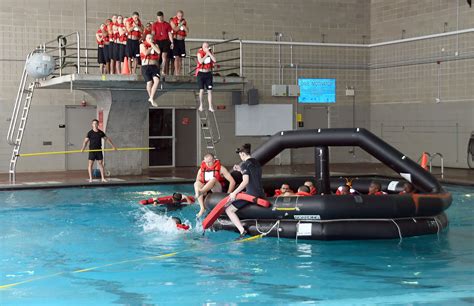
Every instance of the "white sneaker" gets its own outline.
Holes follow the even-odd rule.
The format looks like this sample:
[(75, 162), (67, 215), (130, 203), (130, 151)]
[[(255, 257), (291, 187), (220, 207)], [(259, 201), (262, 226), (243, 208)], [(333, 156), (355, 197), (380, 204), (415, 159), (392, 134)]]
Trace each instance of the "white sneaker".
[(202, 112), (203, 111), (203, 107), (201, 105), (198, 109), (199, 112)]

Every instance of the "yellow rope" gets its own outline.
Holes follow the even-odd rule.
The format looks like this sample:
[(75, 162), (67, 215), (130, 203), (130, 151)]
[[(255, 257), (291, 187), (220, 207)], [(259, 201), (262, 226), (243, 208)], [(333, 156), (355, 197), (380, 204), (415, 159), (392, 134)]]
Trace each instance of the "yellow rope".
[[(82, 273), (100, 269), (101, 268), (127, 263), (136, 262), (146, 260), (157, 260), (169, 258), (181, 253), (187, 253), (201, 249), (208, 249), (210, 246), (200, 246), (202, 247), (197, 247), (183, 250), (160, 255), (149, 256), (133, 259), (119, 261), (106, 264), (98, 266), (70, 271), (65, 271), (52, 274), (29, 279), (23, 281), (2, 285), (0, 285), (0, 290), (9, 288), (14, 287), (19, 285), (36, 281), (70, 273)], [(240, 240), (233, 241), (221, 243), (213, 246), (213, 247), (234, 243), (239, 243), (251, 241), (264, 237), (265, 236), (261, 234)]]
[(81, 150), (59, 151), (42, 152), (32, 153), (26, 153), (18, 154), (18, 156), (23, 157), (39, 156), (46, 155), (70, 154), (77, 153), (98, 152), (102, 152), (102, 151), (106, 152), (115, 151), (128, 151), (149, 150), (153, 150), (156, 148), (150, 147), (141, 147), (137, 148), (117, 148), (117, 150), (111, 148), (109, 149), (101, 149), (87, 150), (81, 151)]

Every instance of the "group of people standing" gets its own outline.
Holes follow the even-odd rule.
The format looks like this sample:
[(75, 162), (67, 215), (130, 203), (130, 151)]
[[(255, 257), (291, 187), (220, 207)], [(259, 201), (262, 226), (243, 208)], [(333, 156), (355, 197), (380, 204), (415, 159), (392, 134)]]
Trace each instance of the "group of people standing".
[[(176, 75), (181, 75), (183, 70), (183, 58), (187, 57), (185, 39), (190, 31), (182, 10), (178, 10), (175, 16), (166, 21), (163, 11), (157, 11), (157, 18), (155, 22), (149, 22), (144, 27), (137, 11), (129, 18), (114, 14), (111, 19), (107, 19), (105, 23), (101, 24), (99, 29), (96, 33), (96, 39), (98, 46), (98, 62), (102, 74), (120, 74), (125, 60), (131, 69), (131, 73), (135, 75), (138, 64), (141, 64), (141, 71), (146, 84), (148, 99), (152, 106), (158, 106), (154, 99), (162, 75), (170, 74), (170, 69)], [(199, 111), (203, 111), (203, 99), (204, 89), (208, 92), (209, 111), (214, 112), (212, 101), (212, 90), (213, 86), (212, 69), (217, 60), (207, 42), (204, 42), (196, 55), (197, 66), (195, 71), (196, 73), (200, 100)]]
[(185, 42), (189, 29), (182, 10), (178, 10), (175, 16), (169, 19), (169, 22), (165, 21), (163, 12), (157, 12), (157, 21), (148, 23), (145, 25), (141, 22), (139, 12), (133, 12), (131, 17), (124, 17), (121, 15), (114, 15), (101, 24), (96, 34), (96, 39), (98, 46), (98, 62), (100, 66), (101, 73), (119, 74), (126, 58), (129, 62), (129, 67), (131, 67), (131, 73), (135, 73), (138, 65), (141, 59), (140, 48), (140, 44), (146, 41), (146, 36), (151, 33), (153, 42), (158, 45), (161, 51), (161, 55), (159, 65), (163, 64), (162, 71), (163, 74), (169, 74), (170, 60), (174, 62), (173, 66), (175, 75), (180, 75), (182, 72), (182, 58), (186, 57)]

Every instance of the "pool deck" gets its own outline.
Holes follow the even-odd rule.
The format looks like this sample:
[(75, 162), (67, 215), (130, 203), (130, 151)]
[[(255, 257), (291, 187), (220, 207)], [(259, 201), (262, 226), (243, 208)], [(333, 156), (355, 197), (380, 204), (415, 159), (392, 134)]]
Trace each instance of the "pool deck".
[[(9, 184), (7, 173), (0, 175), (0, 191), (43, 188), (86, 187), (129, 185), (164, 184), (191, 183), (195, 180), (197, 167), (177, 167), (175, 168), (162, 168), (145, 170), (144, 174), (137, 176), (113, 176), (107, 179), (110, 181), (102, 184), (99, 179), (89, 184), (86, 168), (82, 171), (51, 172), (31, 173), (17, 173), (17, 177), (16, 184)], [(386, 176), (399, 178), (399, 175), (389, 168), (382, 164), (378, 163), (359, 163), (357, 164), (330, 164), (331, 176)], [(297, 165), (295, 166), (265, 166), (263, 171), (265, 177), (311, 176), (314, 175), (314, 165)], [(474, 186), (474, 169), (465, 169), (445, 168), (444, 178), (442, 180), (439, 175), (435, 175), (442, 183)], [(440, 169), (435, 167), (432, 173), (439, 173)]]

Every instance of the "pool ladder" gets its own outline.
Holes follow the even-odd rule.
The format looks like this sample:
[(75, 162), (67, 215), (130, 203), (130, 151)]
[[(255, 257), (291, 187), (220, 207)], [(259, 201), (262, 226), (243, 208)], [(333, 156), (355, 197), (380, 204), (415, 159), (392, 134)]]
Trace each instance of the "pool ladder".
[[(16, 166), (20, 152), (21, 145), (26, 127), (29, 112), (34, 91), (36, 85), (35, 81), (28, 83), (28, 75), (26, 68), (28, 60), (32, 53), (30, 53), (26, 59), (14, 107), (7, 136), (7, 140), (8, 144), (12, 145), (13, 149), (9, 166), (9, 182), (14, 184), (16, 179)], [(20, 116), (20, 109), (22, 110)]]
[[(444, 156), (440, 153), (439, 152), (433, 153), (425, 152), (422, 154), (427, 154), (428, 156), (428, 158), (429, 172), (433, 174), (434, 175), (440, 175), (443, 180), (444, 176)], [(433, 173), (432, 170), (432, 163), (438, 156), (440, 159), (440, 173)], [(423, 156), (420, 156), (419, 160), (418, 158), (418, 162), (419, 164)]]
[[(213, 154), (215, 158), (217, 156), (217, 152), (215, 146), (215, 144), (219, 142), (221, 138), (220, 132), (215, 112), (211, 112), (207, 110), (203, 110), (202, 112), (198, 111), (197, 110), (198, 114), (200, 123), (201, 133), (205, 142), (206, 146), (206, 151)], [(200, 103), (199, 98), (199, 92), (194, 90), (195, 99), (198, 107)]]

